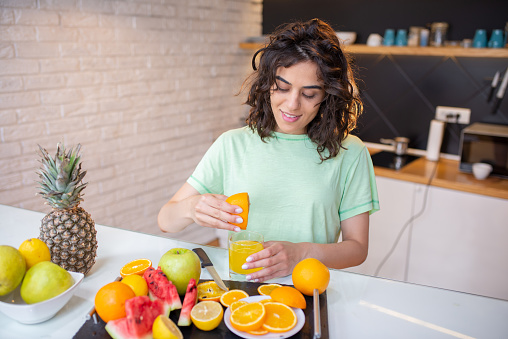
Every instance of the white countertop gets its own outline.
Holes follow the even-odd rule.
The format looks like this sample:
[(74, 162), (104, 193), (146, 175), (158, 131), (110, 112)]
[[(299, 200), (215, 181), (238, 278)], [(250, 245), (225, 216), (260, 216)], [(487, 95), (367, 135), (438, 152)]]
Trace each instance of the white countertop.
[[(327, 291), (329, 338), (508, 338), (508, 301), (366, 276), (338, 270), (331, 270), (331, 280)], [(126, 263), (137, 258), (148, 258), (156, 265), (163, 254), (168, 250), (176, 247), (195, 248), (196, 244), (104, 226), (97, 225), (98, 254), (96, 263), (68, 304), (53, 318), (46, 322), (34, 325), (23, 325), (0, 313), (0, 338), (71, 338), (85, 322), (86, 316), (93, 306), (94, 297), (99, 288), (119, 276), (119, 270)], [(40, 222), (44, 214), (12, 207), (0, 205), (0, 244), (13, 246), (18, 248), (21, 242), (31, 237), (38, 237)], [(228, 258), (224, 249), (199, 245), (205, 249), (221, 277), (228, 279)], [(286, 284), (291, 284), (291, 277), (286, 277), (275, 281)], [(201, 279), (211, 279), (207, 272), (203, 269)]]

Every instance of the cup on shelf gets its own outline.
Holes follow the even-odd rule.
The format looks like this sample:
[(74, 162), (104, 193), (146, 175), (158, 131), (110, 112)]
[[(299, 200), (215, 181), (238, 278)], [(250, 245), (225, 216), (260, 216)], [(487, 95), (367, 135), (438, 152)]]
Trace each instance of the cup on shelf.
[(407, 31), (404, 29), (398, 29), (396, 34), (395, 41), (395, 46), (407, 46), (408, 42)]
[(503, 48), (504, 46), (504, 37), (503, 30), (499, 29), (494, 29), (492, 32), (490, 39), (488, 43), (488, 47), (491, 48)]
[(369, 46), (379, 46), (382, 44), (383, 38), (380, 34), (379, 34), (374, 33), (369, 35), (366, 44)]
[(475, 34), (473, 40), (473, 47), (476, 48), (483, 48), (487, 47), (487, 34), (485, 29), (477, 29), (475, 32)]
[(395, 30), (393, 29), (386, 29), (384, 34), (383, 43), (384, 46), (393, 46), (395, 42)]
[(474, 175), (476, 179), (480, 180), (484, 180), (485, 179), (489, 176), (493, 169), (493, 168), (490, 164), (484, 163), (474, 163), (472, 166), (473, 175)]

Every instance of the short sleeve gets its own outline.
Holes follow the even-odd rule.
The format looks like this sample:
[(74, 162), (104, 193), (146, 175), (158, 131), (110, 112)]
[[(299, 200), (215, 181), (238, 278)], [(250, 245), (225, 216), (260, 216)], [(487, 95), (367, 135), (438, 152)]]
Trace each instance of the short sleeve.
[(356, 158), (352, 163), (348, 170), (339, 212), (340, 220), (344, 220), (368, 211), (370, 215), (380, 209), (377, 189), (374, 170), (371, 158), (367, 148), (363, 147)]
[(201, 194), (209, 193), (218, 194), (223, 194), (224, 188), (223, 184), (224, 182), (224, 175), (225, 171), (224, 164), (224, 137), (222, 134), (211, 146), (207, 151), (188, 180), (186, 181), (197, 190)]

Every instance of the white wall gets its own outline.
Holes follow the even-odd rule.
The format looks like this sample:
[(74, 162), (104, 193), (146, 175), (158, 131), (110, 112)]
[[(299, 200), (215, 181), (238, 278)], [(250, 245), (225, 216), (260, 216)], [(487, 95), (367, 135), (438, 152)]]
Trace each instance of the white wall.
[[(247, 110), (241, 103), (244, 96), (235, 96), (249, 71), (251, 52), (242, 50), (237, 45), (248, 37), (261, 35), (262, 0), (128, 0), (124, 1), (90, 0), (0, 0), (0, 203), (45, 212), (50, 211), (40, 196), (35, 196), (38, 162), (37, 143), (54, 154), (57, 142), (62, 141), (67, 145), (82, 144), (83, 166), (88, 172), (83, 206), (99, 224), (159, 234), (156, 218), (159, 209), (184, 182), (215, 138), (223, 131), (239, 126)], [(200, 232), (193, 236), (188, 233), (175, 236), (197, 242), (206, 242), (215, 236), (212, 232)]]

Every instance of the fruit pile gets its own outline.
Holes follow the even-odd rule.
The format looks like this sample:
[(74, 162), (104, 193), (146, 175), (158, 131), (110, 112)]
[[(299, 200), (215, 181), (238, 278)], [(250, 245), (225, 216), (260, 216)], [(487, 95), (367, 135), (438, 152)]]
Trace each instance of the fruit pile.
[[(327, 287), (329, 280), (329, 272), (325, 265), (314, 259), (307, 259), (298, 264), (293, 272), (293, 284), (298, 288), (273, 284), (264, 284), (259, 286), (257, 292), (265, 298), (250, 299), (248, 293), (239, 289), (222, 291), (214, 281), (202, 282), (198, 284), (201, 271), (200, 262), (195, 253), (186, 249), (172, 249), (162, 257), (157, 268), (153, 268), (150, 259), (139, 259), (126, 264), (120, 272), (123, 279), (105, 285), (97, 293), (95, 299), (95, 308), (98, 314), (106, 323), (106, 330), (114, 338), (183, 338), (180, 327), (193, 325), (201, 331), (211, 331), (219, 326), (228, 310), (230, 315), (228, 321), (234, 329), (253, 335), (260, 335), (270, 333), (283, 333), (291, 330), (297, 325), (298, 319), (294, 309), (306, 309), (306, 301), (304, 295), (316, 288), (322, 293)], [(171, 311), (181, 309), (176, 325), (169, 317)], [(170, 270), (182, 261), (186, 262), (184, 270)], [(296, 286), (305, 285), (302, 291)], [(309, 270), (317, 273), (309, 274)], [(183, 260), (183, 255), (189, 259)]]
[(44, 242), (36, 238), (26, 239), (20, 246), (19, 249), (6, 245), (0, 245), (0, 296), (4, 296), (12, 292), (20, 285), (20, 294), (23, 300), (28, 304), (32, 304), (44, 301), (57, 296), (64, 292), (74, 284), (74, 280), (69, 272), (57, 265), (51, 262), (51, 257), (49, 248)]

